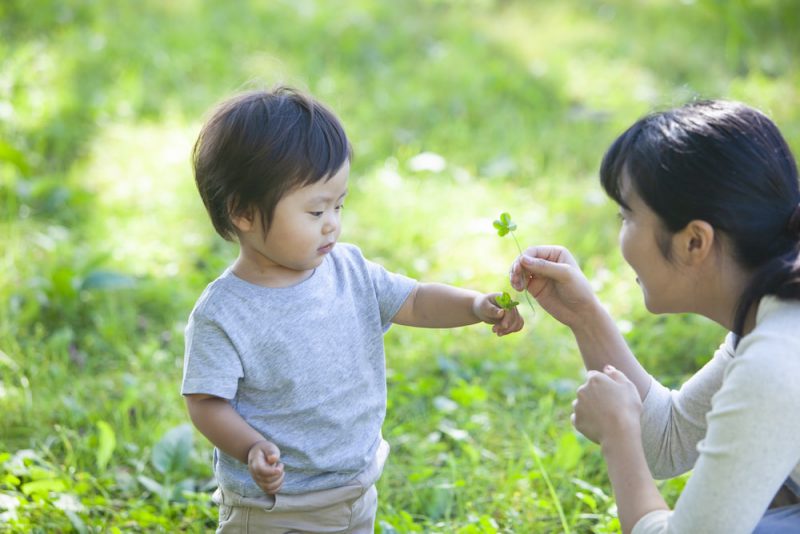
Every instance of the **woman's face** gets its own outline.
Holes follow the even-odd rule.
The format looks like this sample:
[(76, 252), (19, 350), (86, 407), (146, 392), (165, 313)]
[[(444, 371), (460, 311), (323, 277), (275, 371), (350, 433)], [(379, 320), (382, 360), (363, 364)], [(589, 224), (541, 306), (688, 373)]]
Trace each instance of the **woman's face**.
[(621, 183), (621, 194), (628, 208), (620, 206), (620, 215), (622, 222), (619, 237), (621, 252), (624, 258), (636, 274), (638, 283), (643, 293), (645, 304), (648, 310), (654, 313), (661, 313), (685, 311), (681, 304), (683, 292), (681, 286), (682, 277), (678, 267), (666, 259), (658, 244), (657, 237), (666, 232), (659, 218), (645, 203), (631, 185), (630, 179), (623, 175)]

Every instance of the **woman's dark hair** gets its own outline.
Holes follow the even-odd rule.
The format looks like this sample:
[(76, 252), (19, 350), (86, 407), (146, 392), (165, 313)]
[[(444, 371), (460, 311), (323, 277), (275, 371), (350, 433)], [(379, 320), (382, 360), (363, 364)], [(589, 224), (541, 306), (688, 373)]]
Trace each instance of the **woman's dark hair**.
[[(738, 262), (753, 274), (739, 301), (734, 320), (734, 333), (741, 335), (749, 309), (767, 294), (786, 299), (800, 299), (800, 230), (796, 221), (800, 200), (797, 165), (789, 147), (774, 123), (762, 113), (741, 103), (724, 101), (697, 101), (673, 110), (651, 114), (639, 120), (614, 141), (604, 156), (600, 171), (601, 182), (608, 195), (623, 207), (627, 207), (620, 191), (622, 176), (627, 176), (636, 192), (661, 220), (668, 235), (680, 231), (692, 220), (704, 220), (728, 238)], [(658, 244), (666, 259), (670, 259), (669, 240), (661, 238)]]
[(332, 177), (352, 155), (352, 149), (341, 124), (334, 114), (320, 103), (294, 89), (281, 86), (270, 91), (258, 90), (235, 96), (221, 103), (202, 128), (193, 150), (193, 165), (197, 187), (217, 233), (225, 239), (232, 240), (237, 233), (231, 218), (257, 208), (265, 231), (270, 227), (277, 203), (289, 191)]

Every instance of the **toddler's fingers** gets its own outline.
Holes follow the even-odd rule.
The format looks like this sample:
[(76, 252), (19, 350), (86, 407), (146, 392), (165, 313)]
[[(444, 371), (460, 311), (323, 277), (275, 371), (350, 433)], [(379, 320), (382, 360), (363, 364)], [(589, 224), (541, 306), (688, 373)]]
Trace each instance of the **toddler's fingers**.
[(495, 300), (501, 293), (493, 293), (482, 299), (478, 307), (475, 311), (478, 317), (483, 321), (492, 324), (499, 323), (505, 314), (505, 310), (496, 304)]
[(284, 478), (282, 471), (280, 476), (276, 478), (270, 479), (256, 479), (256, 482), (259, 486), (264, 492), (269, 494), (273, 494), (278, 492), (282, 486)]
[(259, 445), (262, 451), (268, 462), (272, 464), (277, 463), (280, 458), (280, 450), (274, 443), (270, 442), (265, 442)]
[(263, 451), (259, 449), (254, 452), (249, 459), (248, 464), (248, 469), (252, 472), (264, 472), (269, 466)]
[(284, 471), (283, 464), (279, 464), (275, 465), (270, 465), (267, 470), (263, 471), (262, 474), (263, 478), (268, 481), (272, 481), (282, 479), (284, 475)]
[(514, 323), (514, 317), (515, 313), (509, 309), (509, 313), (505, 313), (500, 322), (499, 323), (499, 329), (504, 333), (508, 333), (512, 330)]
[(277, 466), (269, 466), (263, 470), (251, 470), (251, 475), (258, 485), (263, 489), (269, 487), (273, 488), (282, 483), (285, 475), (282, 463)]
[(282, 483), (277, 483), (279, 484), (272, 484), (262, 487), (262, 490), (269, 495), (273, 495), (277, 493), (281, 489), (282, 485)]

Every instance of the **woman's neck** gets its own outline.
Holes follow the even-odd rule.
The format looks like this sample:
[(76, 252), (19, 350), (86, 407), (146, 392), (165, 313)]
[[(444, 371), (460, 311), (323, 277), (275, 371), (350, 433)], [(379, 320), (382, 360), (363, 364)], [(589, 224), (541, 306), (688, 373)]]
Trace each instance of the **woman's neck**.
[[(735, 264), (731, 259), (719, 264), (713, 272), (708, 272), (698, 284), (695, 299), (696, 312), (719, 324), (729, 331), (733, 331), (741, 297), (745, 289), (751, 282), (752, 274)], [(754, 328), (756, 305), (748, 311), (742, 335), (746, 334)]]

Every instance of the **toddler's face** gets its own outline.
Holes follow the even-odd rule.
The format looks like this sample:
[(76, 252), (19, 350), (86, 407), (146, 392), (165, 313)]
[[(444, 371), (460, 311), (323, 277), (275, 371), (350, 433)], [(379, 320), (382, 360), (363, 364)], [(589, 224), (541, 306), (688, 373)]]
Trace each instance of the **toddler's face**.
[(265, 263), (279, 269), (281, 268), (291, 271), (307, 271), (312, 270), (321, 264), (324, 256), (331, 252), (341, 232), (341, 211), (346, 194), (350, 167), (349, 162), (345, 162), (339, 170), (328, 180), (321, 180), (315, 183), (289, 192), (277, 203), (272, 222), (259, 252)]

